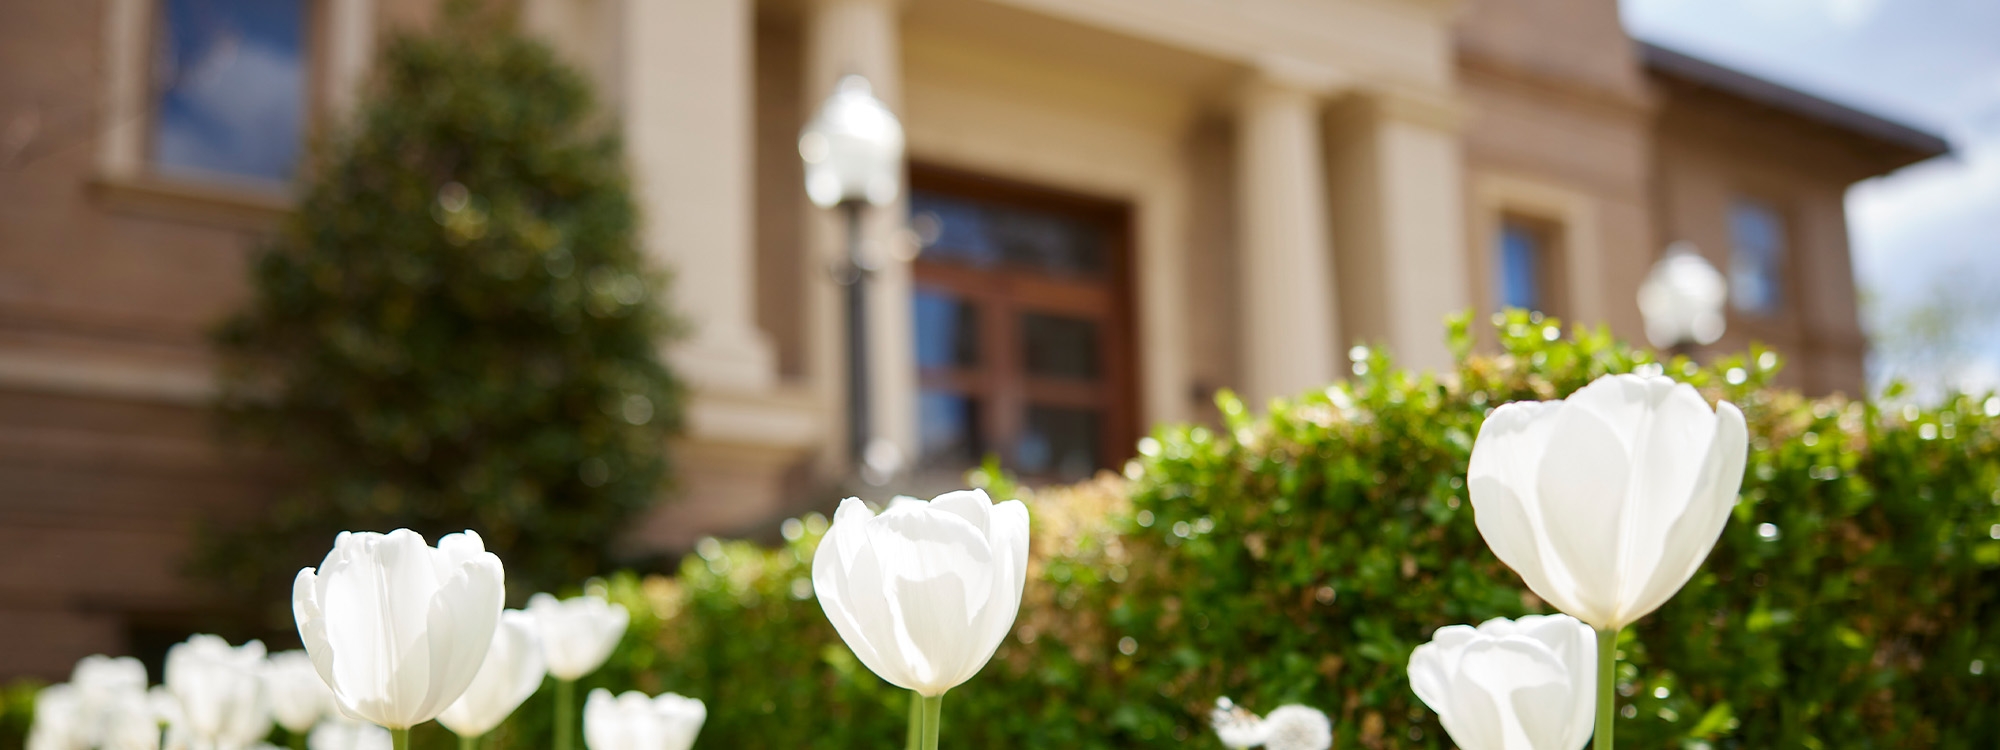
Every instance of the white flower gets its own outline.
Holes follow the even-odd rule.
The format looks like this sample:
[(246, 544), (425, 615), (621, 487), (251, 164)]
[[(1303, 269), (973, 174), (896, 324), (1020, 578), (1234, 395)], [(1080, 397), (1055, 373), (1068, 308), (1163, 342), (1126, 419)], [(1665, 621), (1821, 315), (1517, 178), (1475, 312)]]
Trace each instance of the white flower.
[(531, 615), (518, 610), (506, 610), (485, 660), (468, 690), (453, 704), (437, 717), (438, 722), (462, 737), (477, 737), (486, 734), (504, 720), (540, 687), (546, 674), (544, 658)]
[(168, 649), (163, 683), (177, 700), (181, 715), (178, 727), (195, 747), (241, 750), (264, 738), (270, 731), (271, 720), (260, 677), (266, 650), (260, 641), (252, 640), (239, 647), (232, 647), (224, 639), (213, 635), (197, 635)]
[(1261, 719), (1224, 697), (1218, 699), (1210, 715), (1211, 723), (1224, 747), (1240, 749), (1262, 745), (1273, 750), (1328, 750), (1333, 742), (1331, 720), (1321, 711), (1304, 705), (1294, 704), (1282, 705)]
[(392, 750), (393, 739), (388, 731), (378, 726), (341, 717), (336, 715), (323, 721), (311, 731), (307, 738), (307, 750)]
[(1017, 500), (994, 505), (982, 490), (950, 492), (930, 502), (905, 501), (877, 516), (856, 498), (844, 500), (816, 553), (813, 568), (814, 591), (829, 620), (860, 661), (887, 682), (929, 696), (938, 696), (969, 679), (986, 664), (1014, 623), (1026, 577), (1029, 530), (1028, 509)]
[(406, 728), (434, 718), (464, 693), (481, 664), (499, 621), (504, 595), (504, 572), (499, 558), (485, 551), (478, 535), (470, 531), (444, 536), (433, 549), (417, 533), (401, 528), (389, 534), (342, 532), (321, 567), (302, 569), (295, 580), (293, 609), (307, 651), (343, 713), (389, 728)]
[(332, 707), (332, 694), (307, 653), (301, 650), (290, 650), (271, 655), (264, 666), (262, 677), (266, 693), (269, 697), (272, 715), (277, 724), (293, 734), (307, 733)]
[(548, 672), (559, 680), (574, 681), (598, 669), (607, 659), (622, 637), (629, 624), (629, 614), (623, 606), (609, 602), (601, 596), (587, 595), (560, 601), (545, 592), (531, 596), (526, 612), (532, 615), (545, 657)]
[(1597, 662), (1592, 629), (1568, 615), (1522, 617), (1519, 621), (1492, 619), (1477, 627), (1454, 625), (1438, 629), (1431, 642), (1416, 648), (1407, 667), (1413, 691), (1434, 711), (1455, 743), (1465, 750), (1579, 750), (1588, 742), (1593, 730)]
[(107, 707), (104, 724), (103, 750), (160, 750), (162, 739), (161, 724), (147, 692), (143, 690), (131, 691), (120, 691), (117, 698)]
[(35, 697), (35, 712), (25, 744), (26, 750), (83, 750), (91, 746), (86, 735), (87, 724), (83, 712), (83, 696), (72, 684), (56, 684), (43, 689)]
[(1227, 697), (1220, 697), (1211, 712), (1210, 720), (1223, 746), (1237, 750), (1255, 747), (1264, 743), (1267, 733), (1261, 718), (1237, 705)]
[(668, 692), (652, 699), (635, 690), (614, 697), (609, 691), (599, 688), (589, 694), (584, 707), (584, 737), (587, 750), (687, 750), (692, 747), (706, 717), (705, 705), (700, 701)]
[(1265, 747), (1271, 750), (1329, 750), (1333, 744), (1332, 725), (1327, 715), (1317, 709), (1302, 705), (1293, 704), (1278, 707), (1264, 717), (1263, 722), (1266, 735)]
[(1482, 426), (1470, 458), (1469, 485), (1477, 526), (1496, 556), (1516, 571), (1534, 593), (1561, 610), (1602, 630), (1622, 627), (1658, 608), (1684, 585), (1712, 549), (1734, 505), (1747, 457), (1747, 433), (1741, 412), (1725, 401), (1712, 410), (1694, 389), (1662, 377), (1616, 375), (1601, 378), (1562, 401), (1510, 403), (1495, 410)]
[(79, 660), (73, 669), (69, 684), (75, 689), (78, 701), (79, 738), (93, 748), (103, 744), (114, 707), (134, 694), (143, 695), (147, 687), (147, 673), (143, 664), (134, 658), (91, 655)]

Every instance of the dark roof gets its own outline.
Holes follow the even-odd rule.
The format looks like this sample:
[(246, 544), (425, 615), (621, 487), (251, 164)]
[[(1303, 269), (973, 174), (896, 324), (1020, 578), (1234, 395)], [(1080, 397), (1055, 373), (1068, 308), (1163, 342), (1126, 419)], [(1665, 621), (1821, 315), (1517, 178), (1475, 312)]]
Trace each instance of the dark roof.
[(1640, 41), (1640, 52), (1645, 67), (1654, 73), (1718, 91), (1825, 124), (1864, 137), (1913, 151), (1925, 158), (1950, 153), (1950, 144), (1940, 136), (1897, 122), (1651, 43)]

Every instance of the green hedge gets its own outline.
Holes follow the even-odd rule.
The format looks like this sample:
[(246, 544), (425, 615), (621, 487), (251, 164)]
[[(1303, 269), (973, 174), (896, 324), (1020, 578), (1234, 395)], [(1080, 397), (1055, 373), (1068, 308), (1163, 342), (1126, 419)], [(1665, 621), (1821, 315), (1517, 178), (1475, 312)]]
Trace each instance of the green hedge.
[[(1563, 340), (1553, 323), (1515, 315), (1499, 327), (1503, 355), (1465, 356), (1446, 378), (1394, 371), (1379, 354), (1360, 351), (1353, 380), (1275, 406), (1261, 417), (1225, 396), (1225, 428), (1177, 427), (1156, 431), (1126, 475), (1032, 494), (1034, 562), (1019, 623), (990, 666), (944, 701), (945, 736), (954, 747), (1117, 748), (1178, 744), (1218, 748), (1202, 720), (1218, 694), (1262, 711), (1294, 700), (1325, 708), (1335, 719), (1339, 748), (1445, 748), (1441, 727), (1410, 693), (1403, 669), (1410, 651), (1439, 626), (1547, 610), (1489, 552), (1475, 529), (1462, 478), (1473, 437), (1486, 410), (1508, 400), (1560, 397), (1601, 374), (1660, 365), (1594, 331)], [(1700, 574), (1669, 604), (1625, 632), (1619, 738), (1632, 748), (1994, 748), (2000, 741), (2000, 486), (2000, 397), (1959, 397), (1927, 411), (1804, 397), (1768, 387), (1777, 357), (1758, 351), (1700, 368), (1667, 362), (1680, 377), (1744, 408), (1753, 446), (1741, 506)], [(706, 541), (673, 578), (620, 575), (596, 586), (634, 610), (633, 628), (609, 665), (584, 685), (676, 691), (707, 700), (711, 714), (700, 747), (893, 748), (902, 742), (907, 697), (868, 673), (839, 641), (810, 595), (810, 558), (826, 519), (788, 522), (782, 547)], [(491, 747), (544, 747), (550, 705), (545, 691), (507, 723)], [(447, 748), (448, 736), (425, 726), (420, 746)], [(1470, 348), (1462, 321), (1453, 341)]]
[[(987, 670), (945, 700), (945, 735), (958, 747), (1132, 747), (1176, 743), (1217, 748), (1202, 719), (1218, 694), (1260, 710), (1296, 700), (1325, 708), (1335, 719), (1340, 748), (1444, 748), (1440, 725), (1410, 693), (1403, 669), (1410, 651), (1441, 625), (1547, 611), (1484, 546), (1462, 487), (1467, 457), (1484, 413), (1507, 400), (1558, 398), (1602, 374), (1662, 365), (1594, 330), (1561, 337), (1555, 322), (1515, 315), (1499, 325), (1502, 355), (1473, 357), (1463, 320), (1453, 328), (1461, 362), (1447, 377), (1414, 376), (1392, 368), (1379, 353), (1356, 351), (1353, 380), (1279, 404), (1263, 416), (1224, 396), (1225, 428), (1171, 427), (1154, 433), (1127, 475), (1033, 497), (1036, 565), (1017, 630)], [(1840, 399), (1814, 400), (1768, 386), (1778, 358), (1760, 350), (1703, 367), (1665, 362), (1676, 375), (1744, 408), (1754, 441), (1741, 504), (1705, 567), (1673, 601), (1626, 632), (1619, 736), (1629, 747), (1994, 748), (2000, 736), (2000, 468), (2000, 399), (1959, 397), (1930, 410), (1882, 408)], [(646, 614), (603, 680), (681, 691), (710, 702), (705, 747), (892, 747), (902, 739), (905, 698), (854, 662), (809, 596), (810, 553), (825, 519), (811, 517), (780, 550), (709, 542), (673, 579), (614, 579), (611, 592)]]

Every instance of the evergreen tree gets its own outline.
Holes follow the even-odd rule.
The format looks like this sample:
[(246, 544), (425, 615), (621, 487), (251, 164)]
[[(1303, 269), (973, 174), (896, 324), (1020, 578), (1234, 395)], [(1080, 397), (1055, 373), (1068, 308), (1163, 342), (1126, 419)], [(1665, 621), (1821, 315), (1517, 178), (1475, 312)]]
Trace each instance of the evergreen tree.
[(403, 36), (387, 44), (356, 122), (321, 143), (297, 210), (253, 270), (253, 300), (218, 333), (225, 360), (223, 410), (239, 433), (283, 456), (286, 493), (259, 524), (214, 538), (205, 562), (233, 584), (264, 592), (287, 585), (298, 567), (317, 564), (338, 531), (413, 528), (429, 537), (474, 528), (508, 566), (510, 599), (578, 582), (605, 569), (621, 531), (664, 491), (667, 441), (678, 422), (681, 393), (659, 356), (674, 327), (660, 304), (663, 277), (644, 264), (621, 149), (595, 117), (587, 83), (544, 46), (521, 37), (506, 20), (463, 4), (427, 36)]

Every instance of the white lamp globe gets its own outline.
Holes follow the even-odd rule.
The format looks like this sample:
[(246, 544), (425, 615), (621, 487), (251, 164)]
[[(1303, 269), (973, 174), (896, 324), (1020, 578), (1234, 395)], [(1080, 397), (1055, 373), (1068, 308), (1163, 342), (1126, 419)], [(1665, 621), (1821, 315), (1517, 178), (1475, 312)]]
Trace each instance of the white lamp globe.
[(1727, 301), (1727, 282), (1723, 275), (1700, 255), (1692, 243), (1679, 240), (1668, 247), (1667, 252), (1649, 271), (1638, 292), (1638, 304), (1644, 320), (1647, 337), (1654, 346), (1662, 349), (1689, 343), (1705, 345), (1719, 340), (1725, 329), (1724, 308)]
[(799, 138), (799, 152), (804, 161), (808, 197), (818, 206), (830, 208), (853, 200), (879, 206), (894, 202), (901, 191), (904, 136), (899, 122), (887, 106), (873, 95), (868, 80), (855, 74), (842, 77), (833, 93), (807, 125)]

